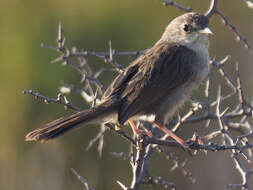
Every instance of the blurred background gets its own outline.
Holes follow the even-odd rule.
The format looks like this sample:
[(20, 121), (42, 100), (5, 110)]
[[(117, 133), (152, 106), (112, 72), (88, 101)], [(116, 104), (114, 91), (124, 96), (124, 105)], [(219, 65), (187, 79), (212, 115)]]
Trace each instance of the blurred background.
[[(61, 21), (67, 41), (67, 47), (75, 46), (79, 49), (102, 51), (108, 51), (108, 41), (112, 39), (112, 48), (121, 51), (129, 51), (142, 50), (152, 46), (160, 37), (164, 29), (171, 19), (183, 13), (174, 7), (164, 7), (159, 0), (130, 0), (126, 1), (116, 0), (98, 0), (94, 1), (82, 0), (56, 0), (52, 1), (46, 0), (0, 0), (0, 55), (1, 59), (0, 80), (0, 117), (1, 121), (0, 132), (0, 190), (24, 189), (29, 190), (50, 189), (54, 190), (83, 189), (82, 185), (71, 172), (69, 168), (74, 168), (83, 176), (97, 189), (120, 189), (114, 181), (119, 180), (126, 184), (130, 184), (131, 174), (129, 163), (118, 158), (111, 156), (110, 152), (128, 152), (128, 143), (112, 133), (107, 133), (105, 137), (105, 147), (101, 159), (98, 155), (95, 146), (89, 152), (85, 152), (85, 148), (91, 138), (95, 136), (99, 129), (98, 126), (87, 127), (45, 144), (24, 142), (24, 137), (27, 132), (61, 116), (73, 113), (65, 110), (62, 106), (53, 104), (47, 105), (21, 93), (22, 89), (32, 89), (51, 97), (56, 97), (61, 81), (73, 84), (80, 85), (80, 75), (69, 67), (63, 67), (59, 64), (50, 65), (49, 62), (58, 56), (57, 52), (40, 47), (41, 42), (55, 46), (58, 23)], [(235, 169), (228, 153), (220, 152), (204, 154), (191, 158), (188, 167), (197, 180), (196, 184), (191, 184), (189, 180), (185, 178), (179, 170), (168, 172), (172, 164), (159, 155), (153, 157), (150, 169), (154, 175), (162, 176), (169, 181), (173, 181), (179, 189), (194, 189), (198, 190), (225, 189), (228, 183), (239, 183), (241, 179)], [(216, 15), (211, 21), (211, 27), (215, 35), (211, 36), (211, 55), (219, 60), (228, 55), (232, 55), (231, 62), (227, 67), (233, 75), (234, 62), (239, 62), (244, 88), (248, 98), (252, 99), (253, 92), (252, 55), (244, 48), (242, 43), (237, 43), (231, 31), (222, 25)], [(248, 8), (243, 1), (229, 0), (220, 2), (219, 7), (248, 39), (253, 45), (253, 10)], [(192, 7), (195, 11), (204, 12), (208, 7), (209, 1), (193, 0), (186, 1), (177, 0), (184, 5)], [(184, 138), (189, 138), (195, 130), (200, 134), (205, 134), (201, 127), (196, 126), (178, 134)], [(99, 59), (87, 58), (94, 69), (102, 67), (111, 67)], [(70, 100), (77, 106), (85, 108), (85, 102), (77, 96), (70, 96)], [(119, 63), (126, 66), (131, 59), (126, 57), (117, 59)], [(110, 82), (113, 76), (110, 72), (103, 76), (106, 85)], [(188, 156), (184, 151), (179, 151), (178, 154), (181, 160)], [(199, 94), (203, 93), (200, 89)]]

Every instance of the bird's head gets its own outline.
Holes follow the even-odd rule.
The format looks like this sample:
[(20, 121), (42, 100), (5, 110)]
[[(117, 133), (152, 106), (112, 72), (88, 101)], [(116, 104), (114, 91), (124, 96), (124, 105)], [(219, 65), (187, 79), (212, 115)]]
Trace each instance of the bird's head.
[(175, 42), (181, 45), (186, 45), (184, 46), (190, 47), (196, 43), (202, 43), (200, 44), (205, 45), (209, 46), (208, 34), (212, 34), (212, 31), (208, 28), (209, 22), (209, 18), (201, 14), (193, 12), (190, 12), (177, 17), (169, 23), (161, 39), (161, 40), (171, 42)]

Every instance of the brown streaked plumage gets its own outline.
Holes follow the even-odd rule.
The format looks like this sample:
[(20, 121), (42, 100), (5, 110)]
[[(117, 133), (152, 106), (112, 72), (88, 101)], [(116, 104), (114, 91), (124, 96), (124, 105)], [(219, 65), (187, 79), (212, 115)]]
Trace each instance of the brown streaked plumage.
[(178, 141), (182, 141), (163, 126), (165, 123), (183, 103), (193, 90), (197, 88), (203, 79), (207, 76), (208, 72), (209, 52), (208, 54), (209, 43), (209, 39), (207, 34), (212, 32), (208, 28), (208, 19), (203, 15), (196, 13), (187, 13), (174, 19), (167, 27), (161, 38), (155, 45), (129, 65), (124, 72), (118, 75), (107, 89), (102, 98), (102, 102), (94, 108), (77, 113), (65, 118), (61, 118), (31, 132), (26, 137), (26, 141), (43, 141), (55, 138), (71, 130), (85, 125), (89, 123), (114, 122), (119, 124), (123, 124), (130, 119), (137, 119), (142, 115), (154, 115), (154, 121), (160, 129), (169, 134)]

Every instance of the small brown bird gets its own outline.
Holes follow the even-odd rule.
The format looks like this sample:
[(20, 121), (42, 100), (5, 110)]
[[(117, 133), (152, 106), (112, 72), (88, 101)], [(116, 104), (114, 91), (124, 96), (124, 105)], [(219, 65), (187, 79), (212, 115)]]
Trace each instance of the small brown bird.
[(26, 135), (26, 141), (44, 141), (58, 137), (73, 129), (77, 129), (90, 123), (100, 123), (113, 122), (119, 125), (123, 125), (127, 120), (135, 132), (138, 133), (133, 121), (141, 116), (153, 116), (153, 121), (157, 127), (169, 135), (182, 145), (186, 146), (183, 140), (178, 137), (168, 129), (164, 125), (174, 113), (200, 84), (206, 77), (209, 71), (209, 35), (213, 32), (208, 28), (209, 20), (206, 16), (193, 12), (182, 15), (174, 19), (167, 27), (160, 40), (151, 48), (145, 53), (132, 62), (125, 70), (116, 77), (103, 95), (101, 103), (94, 108), (82, 111), (67, 117), (61, 118), (33, 131)]

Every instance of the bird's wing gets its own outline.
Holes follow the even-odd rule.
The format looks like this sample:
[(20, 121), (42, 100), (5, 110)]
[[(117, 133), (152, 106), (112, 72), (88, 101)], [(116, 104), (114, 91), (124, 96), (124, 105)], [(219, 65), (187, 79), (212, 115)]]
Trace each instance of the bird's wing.
[[(174, 89), (182, 85), (194, 75), (194, 70), (192, 69), (192, 65), (196, 60), (197, 57), (195, 52), (186, 47), (175, 44), (165, 44), (161, 43), (157, 44), (153, 47), (140, 58), (135, 61), (127, 70), (129, 74), (124, 77), (118, 77), (118, 79), (115, 79), (113, 86), (115, 87), (113, 91), (118, 92), (120, 91), (119, 95), (122, 102), (118, 114), (118, 118), (121, 125), (131, 117), (140, 112), (150, 105), (154, 104), (158, 100), (166, 96)], [(109, 93), (113, 95), (113, 92)]]
[[(135, 61), (127, 67), (124, 72), (120, 73), (114, 80), (107, 89), (103, 95), (102, 100), (105, 101), (109, 100), (110, 99), (115, 99), (114, 101), (120, 100), (121, 95), (124, 91), (126, 89), (127, 85), (132, 78), (133, 77), (135, 76), (138, 71), (138, 65), (135, 64), (136, 61)], [(139, 59), (138, 57), (137, 61)]]

